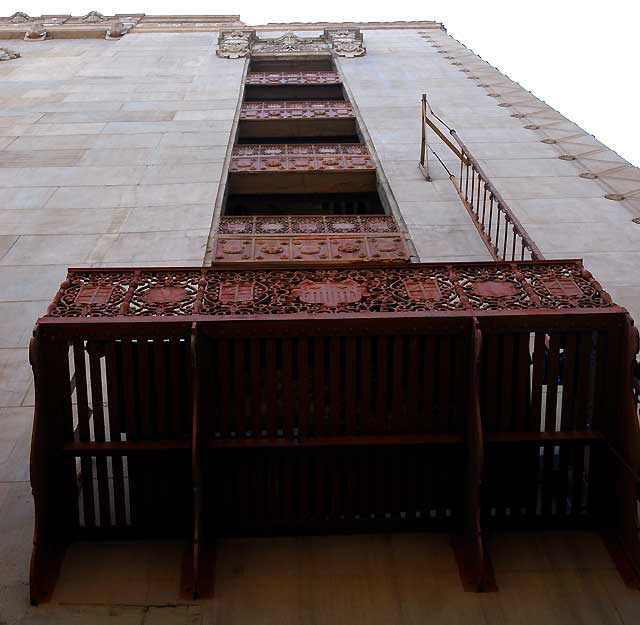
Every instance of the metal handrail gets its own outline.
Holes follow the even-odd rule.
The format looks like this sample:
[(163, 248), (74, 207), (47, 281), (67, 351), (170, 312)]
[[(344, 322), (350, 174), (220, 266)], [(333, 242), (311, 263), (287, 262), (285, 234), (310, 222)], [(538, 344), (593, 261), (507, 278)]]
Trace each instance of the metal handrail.
[[(436, 156), (447, 172), (472, 220), (490, 253), (495, 260), (544, 260), (543, 254), (489, 178), (483, 169), (456, 132), (434, 113), (423, 93), (422, 98), (422, 137), (420, 167), (427, 180), (431, 180), (428, 164), (428, 149)], [(437, 153), (428, 145), (427, 134), (427, 125), (447, 145), (460, 161), (460, 172), (459, 179), (451, 173)], [(440, 129), (434, 120), (436, 120), (449, 131), (449, 137)]]

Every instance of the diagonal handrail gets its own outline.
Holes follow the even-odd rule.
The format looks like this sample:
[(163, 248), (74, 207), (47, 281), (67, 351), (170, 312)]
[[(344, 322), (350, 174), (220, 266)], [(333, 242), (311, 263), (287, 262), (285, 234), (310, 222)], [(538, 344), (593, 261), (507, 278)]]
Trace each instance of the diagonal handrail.
[[(450, 127), (432, 111), (425, 94), (422, 94), (422, 132), (421, 155), (419, 166), (427, 180), (431, 180), (428, 165), (428, 150), (432, 152), (446, 170), (472, 220), (490, 253), (495, 260), (544, 260), (543, 254), (473, 155), (454, 129)], [(427, 141), (427, 126), (431, 129), (455, 155), (460, 161), (459, 179), (452, 173)], [(436, 122), (442, 124), (448, 131), (448, 135), (442, 131)]]

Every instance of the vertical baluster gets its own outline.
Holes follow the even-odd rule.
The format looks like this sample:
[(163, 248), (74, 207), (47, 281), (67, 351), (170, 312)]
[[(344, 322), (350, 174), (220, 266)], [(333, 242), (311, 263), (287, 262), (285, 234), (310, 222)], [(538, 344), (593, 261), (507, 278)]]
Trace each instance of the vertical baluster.
[(487, 194), (487, 186), (485, 182), (484, 186), (483, 201), (482, 215), (482, 219), (481, 222), (484, 229), (485, 223), (486, 206)]

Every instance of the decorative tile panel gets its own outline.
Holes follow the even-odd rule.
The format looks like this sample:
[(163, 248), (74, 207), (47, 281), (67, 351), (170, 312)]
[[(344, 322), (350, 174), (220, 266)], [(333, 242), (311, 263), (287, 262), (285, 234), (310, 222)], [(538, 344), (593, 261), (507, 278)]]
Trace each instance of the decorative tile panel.
[(307, 85), (330, 84), (341, 84), (342, 82), (338, 73), (333, 71), (307, 71), (303, 72), (248, 72), (246, 79), (246, 85)]
[(345, 101), (290, 101), (274, 102), (266, 101), (264, 102), (245, 102), (242, 107), (239, 119), (246, 120), (298, 119), (333, 119), (354, 118), (352, 105)]
[(376, 169), (375, 165), (366, 147), (361, 144), (282, 144), (278, 145), (265, 144), (261, 145), (241, 145), (234, 147), (229, 171), (235, 172), (258, 173), (272, 171), (306, 171), (365, 170), (372, 171)]
[[(46, 316), (67, 318), (132, 316), (145, 317), (311, 314), (336, 312), (375, 313), (447, 312), (460, 311), (475, 315), (492, 314), (497, 310), (524, 313), (570, 309), (606, 309), (613, 306), (610, 297), (583, 267), (581, 261), (544, 261), (538, 262), (496, 263), (413, 264), (398, 267), (380, 264), (359, 265), (351, 267), (325, 266), (266, 267), (261, 265), (243, 268), (227, 264), (208, 268), (166, 269), (71, 269)], [(295, 254), (294, 237), (269, 237), (268, 242), (274, 255)], [(322, 250), (333, 251), (331, 238), (311, 237)], [(569, 279), (576, 284), (580, 292), (572, 287), (558, 290), (554, 281)], [(248, 237), (250, 247), (261, 244)], [(347, 246), (350, 238), (340, 239)]]
[(314, 236), (241, 236), (223, 235), (215, 237), (214, 262), (278, 262), (289, 261), (302, 262), (306, 261), (327, 262), (386, 260), (391, 261), (407, 261), (410, 255), (403, 236), (399, 234), (368, 235), (358, 234), (352, 236), (336, 235)]

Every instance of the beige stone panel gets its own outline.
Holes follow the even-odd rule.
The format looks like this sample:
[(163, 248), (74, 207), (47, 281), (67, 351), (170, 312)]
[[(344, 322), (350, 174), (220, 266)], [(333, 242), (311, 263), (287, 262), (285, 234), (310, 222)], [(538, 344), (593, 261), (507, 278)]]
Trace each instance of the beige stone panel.
[(33, 407), (2, 407), (0, 411), (0, 483), (13, 482), (23, 482), (29, 480), (29, 457)]
[(120, 228), (120, 232), (178, 231), (183, 230), (196, 230), (210, 227), (212, 219), (213, 208), (210, 204), (204, 205), (195, 205), (160, 207), (143, 207), (131, 208), (126, 218)]
[(178, 147), (198, 147), (221, 146), (227, 146), (230, 140), (230, 130), (223, 132), (170, 132), (163, 135), (160, 144), (160, 148), (168, 148), (173, 146)]
[(17, 237), (9, 235), (0, 235), (0, 259), (3, 259), (11, 249), (17, 241)]
[(619, 203), (602, 198), (579, 198), (510, 200), (509, 204), (523, 224), (545, 224), (549, 226), (566, 223), (571, 224), (593, 222), (626, 224), (630, 228), (630, 223), (635, 214), (632, 210)]
[(0, 535), (2, 539), (0, 543), (0, 577), (2, 584), (27, 583), (28, 579), (29, 556), (33, 537), (33, 508), (30, 483), (26, 482), (18, 482), (14, 483), (0, 483)]
[(11, 302), (42, 300), (52, 300), (61, 282), (65, 279), (67, 271), (67, 265), (44, 265), (42, 266), (0, 266), (0, 292), (4, 301)]
[(94, 146), (98, 139), (99, 135), (54, 135), (52, 136), (25, 136), (17, 137), (9, 147), (12, 152), (23, 151), (31, 152), (36, 151), (43, 151), (48, 152), (55, 151), (80, 150)]
[(12, 188), (4, 188), (0, 187), (0, 206), (7, 209), (35, 209), (43, 207), (53, 194), (55, 189), (48, 187)]
[(179, 600), (181, 566), (184, 549), (183, 542), (166, 542), (150, 543), (73, 543), (67, 551), (53, 596), (52, 601), (59, 604), (140, 605), (176, 604)]
[(582, 179), (576, 176), (575, 178), (542, 177), (532, 178), (502, 178), (496, 181), (496, 186), (505, 200), (518, 199), (538, 199), (587, 198), (602, 198), (606, 193), (596, 181)]
[(32, 373), (28, 361), (28, 351), (25, 346), (24, 348), (16, 348), (0, 349), (0, 407), (11, 407), (20, 406), (31, 383), (32, 379)]
[(229, 121), (233, 120), (235, 113), (235, 108), (225, 108), (221, 109), (178, 111), (175, 115), (175, 120), (195, 120), (193, 121), (202, 120), (222, 120)]
[(163, 206), (207, 204), (212, 204), (215, 200), (218, 187), (218, 183), (200, 183), (196, 182), (183, 184), (164, 184), (131, 186), (91, 187), (62, 187), (58, 188), (47, 203), (46, 208), (110, 208), (143, 206)]
[(230, 97), (238, 95), (234, 93), (232, 94), (226, 94), (224, 99), (195, 98), (190, 100), (172, 100), (152, 102), (129, 101), (124, 104), (121, 110), (134, 112), (141, 111), (166, 111), (179, 112), (208, 110), (235, 111), (238, 101), (237, 97)]
[(176, 260), (188, 260), (196, 258), (204, 258), (209, 231), (209, 228), (191, 231), (131, 233), (124, 233), (117, 235), (100, 261), (114, 263), (140, 261), (145, 262), (170, 263)]
[(448, 180), (436, 180), (429, 182), (425, 180), (398, 180), (394, 178), (389, 178), (389, 182), (391, 186), (393, 193), (400, 206), (402, 212), (402, 202), (425, 202), (432, 201), (436, 202), (459, 201), (459, 197), (452, 183)]
[(532, 238), (543, 243), (543, 251), (556, 256), (563, 254), (569, 257), (589, 253), (597, 253), (603, 251), (614, 250), (621, 253), (640, 251), (640, 228), (632, 223), (590, 223), (586, 225), (579, 223), (563, 223), (561, 227), (551, 228), (545, 225), (528, 225), (527, 229)]
[(68, 166), (77, 165), (86, 151), (80, 149), (58, 150), (38, 150), (34, 151), (6, 149), (0, 152), (0, 168), (25, 167), (47, 167)]
[(29, 341), (32, 335), (34, 320), (42, 315), (46, 312), (50, 299), (49, 300), (21, 302), (0, 302), (0, 319), (2, 319), (2, 323), (0, 323), (0, 349), (28, 347)]
[(40, 135), (44, 136), (51, 135), (88, 135), (101, 133), (105, 128), (107, 124), (103, 123), (58, 123), (54, 124), (38, 123), (23, 128), (21, 135)]
[(41, 123), (53, 124), (82, 123), (121, 122), (129, 122), (142, 121), (146, 122), (161, 121), (171, 121), (174, 117), (173, 111), (163, 111), (151, 110), (149, 111), (86, 111), (71, 113), (47, 113), (42, 116)]
[(467, 211), (459, 200), (440, 202), (435, 201), (419, 202), (413, 202), (403, 201), (400, 206), (402, 217), (407, 225), (414, 226), (445, 225), (455, 225), (468, 226), (470, 222), (470, 218)]
[(183, 164), (181, 163), (169, 165), (147, 166), (140, 182), (142, 184), (184, 183), (193, 182), (219, 182), (222, 171), (222, 162), (217, 163), (195, 164)]
[(146, 171), (146, 167), (117, 167), (40, 167), (0, 169), (0, 186), (9, 187), (30, 187), (35, 180), (39, 186), (71, 187), (80, 186), (113, 186), (140, 183)]
[(169, 121), (167, 122), (111, 122), (106, 124), (104, 130), (105, 134), (114, 134), (157, 133), (180, 132), (218, 132), (223, 133), (229, 131), (230, 125), (229, 121)]
[(0, 210), (0, 234), (18, 234), (22, 235), (35, 234), (76, 234), (109, 233), (117, 232), (126, 218), (130, 208), (113, 208), (111, 209), (74, 209)]
[(553, 156), (547, 159), (524, 159), (504, 160), (500, 159), (492, 160), (483, 159), (479, 163), (491, 180), (497, 179), (502, 178), (541, 177), (577, 177), (580, 172), (584, 171), (584, 167), (574, 161), (566, 161)]
[(0, 150), (3, 150), (9, 146), (15, 139), (15, 137), (7, 136), (2, 136), (4, 137), (0, 137)]
[(57, 265), (62, 264), (75, 265), (101, 261), (109, 245), (115, 239), (116, 235), (105, 235), (101, 234), (89, 235), (62, 235), (20, 236), (9, 252), (3, 256), (0, 265)]
[[(119, 149), (91, 149), (84, 152), (79, 164), (83, 166), (94, 166), (145, 165), (171, 165), (177, 163), (183, 165), (197, 163), (223, 163), (227, 150), (227, 145), (213, 146), (173, 147), (169, 146), (154, 149), (142, 148), (133, 148), (125, 150)], [(120, 137), (124, 135), (112, 135)]]
[(458, 257), (459, 261), (480, 259), (492, 260), (474, 225), (462, 226), (458, 225), (452, 226), (421, 226), (409, 225), (409, 231), (420, 260), (424, 262), (434, 262), (445, 257)]

